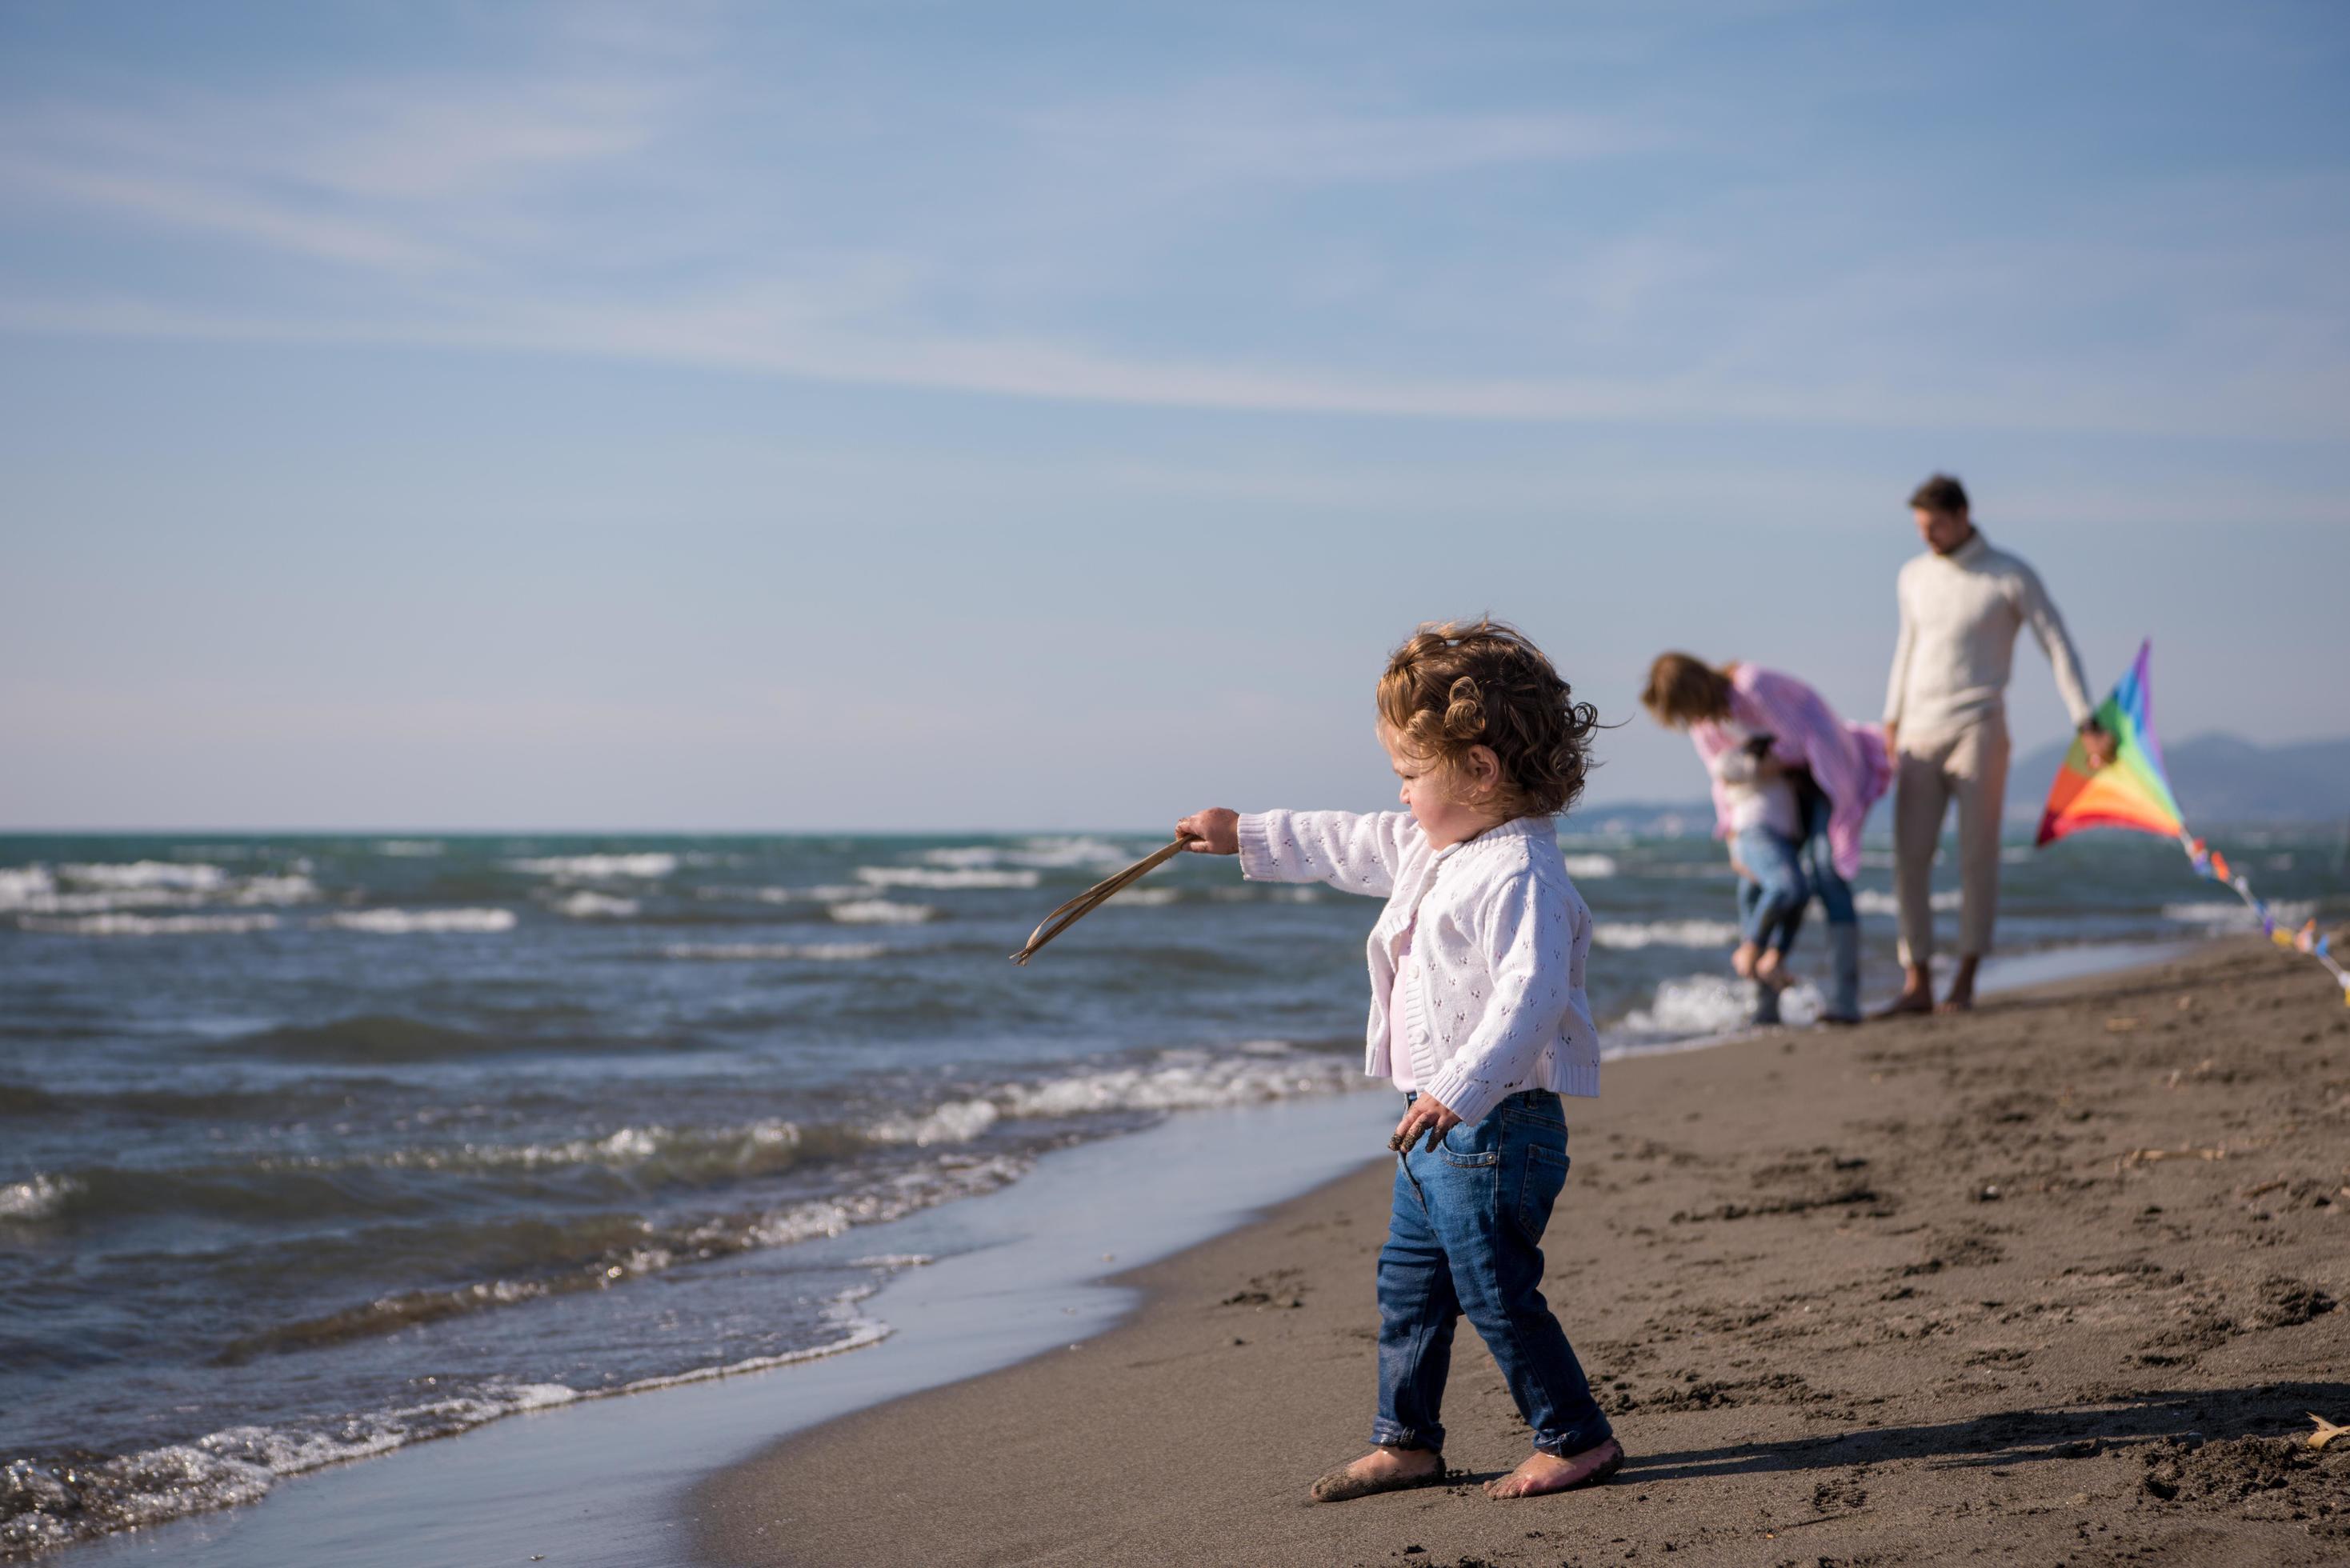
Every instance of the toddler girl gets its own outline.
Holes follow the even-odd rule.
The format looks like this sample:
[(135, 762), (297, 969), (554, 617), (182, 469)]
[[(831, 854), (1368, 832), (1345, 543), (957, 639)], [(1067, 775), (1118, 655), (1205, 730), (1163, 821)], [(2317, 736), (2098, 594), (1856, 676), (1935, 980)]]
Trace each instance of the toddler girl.
[(1377, 687), (1378, 734), (1401, 783), (1402, 813), (1202, 811), (1178, 825), (1199, 852), (1239, 855), (1251, 880), (1317, 881), (1388, 901), (1367, 942), (1371, 981), (1366, 1072), (1391, 1079), (1405, 1096), (1389, 1235), (1378, 1259), (1378, 1404), (1371, 1452), (1316, 1481), (1313, 1496), (1328, 1502), (1442, 1480), (1444, 1433), (1440, 1416), (1457, 1319), (1465, 1313), (1490, 1349), (1533, 1433), (1534, 1453), (1485, 1490), (1496, 1498), (1523, 1497), (1605, 1481), (1625, 1458), (1542, 1291), (1541, 1237), (1569, 1167), (1561, 1095), (1596, 1096), (1599, 1051), (1583, 986), (1592, 918), (1565, 871), (1551, 820), (1580, 794), (1596, 717), (1529, 641), (1505, 625), (1483, 622), (1424, 627), (1394, 654)]

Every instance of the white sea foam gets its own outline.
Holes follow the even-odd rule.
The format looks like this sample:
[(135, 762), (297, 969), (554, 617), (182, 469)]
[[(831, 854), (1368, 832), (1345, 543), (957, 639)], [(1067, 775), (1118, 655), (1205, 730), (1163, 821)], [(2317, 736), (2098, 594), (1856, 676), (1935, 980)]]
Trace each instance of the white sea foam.
[(1592, 940), (1596, 946), (1613, 949), (1642, 949), (1653, 946), (1669, 946), (1703, 949), (1735, 944), (1741, 936), (1738, 925), (1725, 920), (1682, 919), (1645, 922), (1602, 921), (1596, 925)]
[(59, 865), (56, 873), (61, 880), (95, 888), (168, 888), (205, 892), (227, 885), (228, 874), (220, 867), (205, 863), (176, 863), (144, 860), (131, 863), (86, 863)]
[[(211, 866), (187, 867), (151, 861), (122, 865), (68, 865), (53, 873), (42, 865), (0, 869), (0, 910), (43, 915), (89, 915), (156, 909), (192, 909), (221, 905), (280, 905), (311, 900), (319, 895), (316, 883), (300, 872), (234, 879)], [(182, 877), (183, 870), (201, 874)]]
[[(2249, 907), (2237, 898), (2168, 903), (2162, 909), (2163, 918), (2176, 923), (2198, 927), (2223, 934), (2260, 929), (2260, 917)], [(2280, 900), (2269, 903), (2270, 915), (2280, 927), (2298, 927), (2316, 913), (2314, 901)]]
[(1130, 1110), (1164, 1111), (1216, 1107), (1347, 1091), (1365, 1083), (1357, 1059), (1292, 1052), (1276, 1056), (1253, 1053), (1239, 1057), (1212, 1057), (1198, 1051), (1165, 1052), (1154, 1066), (1098, 1069), (1035, 1083), (1007, 1085), (993, 1091), (987, 1098), (1004, 1117), (1052, 1117)]
[(624, 879), (654, 880), (671, 876), (680, 864), (677, 856), (658, 851), (516, 859), (508, 863), (513, 868), (561, 880), (580, 881)]
[(513, 929), (517, 918), (512, 909), (492, 907), (425, 909), (380, 909), (338, 911), (322, 918), (316, 923), (333, 928), (384, 935), (458, 933), (496, 933)]
[(379, 854), (393, 857), (430, 857), (441, 856), (444, 850), (443, 842), (437, 840), (409, 840), (391, 839), (378, 842), (375, 847)]
[(873, 1293), (875, 1286), (858, 1286), (838, 1295), (827, 1308), (823, 1316), (842, 1332), (838, 1339), (779, 1354), (744, 1359), (735, 1363), (637, 1380), (611, 1393), (637, 1393), (773, 1369), (839, 1355), (879, 1343), (894, 1331), (889, 1324), (863, 1316), (856, 1306)]
[(1179, 902), (1182, 896), (1181, 890), (1175, 888), (1139, 888), (1127, 890), (1118, 895), (1109, 907), (1123, 905), (1128, 908), (1162, 907)]
[(51, 1217), (64, 1202), (80, 1189), (80, 1183), (69, 1177), (54, 1177), (37, 1172), (29, 1179), (0, 1186), (0, 1220), (30, 1220)]
[(849, 1266), (900, 1270), (908, 1268), (928, 1266), (935, 1261), (931, 1255), (923, 1253), (882, 1253), (857, 1258), (849, 1261)]
[(984, 1134), (1000, 1117), (994, 1104), (986, 1099), (949, 1102), (919, 1117), (894, 1116), (881, 1119), (867, 1128), (867, 1135), (877, 1141), (925, 1146), (966, 1143)]
[(838, 922), (851, 924), (914, 924), (930, 920), (937, 915), (937, 909), (928, 905), (899, 902), (878, 898), (842, 901), (829, 906), (829, 917)]
[(26, 906), (29, 901), (49, 898), (56, 893), (56, 880), (45, 866), (0, 867), (0, 909), (12, 909)]
[(573, 892), (551, 904), (555, 912), (571, 919), (624, 919), (637, 915), (640, 906), (638, 900), (583, 889)]
[(5, 1484), (33, 1506), (8, 1518), (8, 1545), (38, 1550), (66, 1545), (80, 1534), (74, 1522), (88, 1498), (103, 1500), (110, 1525), (135, 1529), (157, 1525), (177, 1517), (256, 1502), (280, 1480), (332, 1464), (378, 1455), (420, 1441), (454, 1434), (510, 1414), (563, 1404), (583, 1397), (563, 1385), (493, 1383), (473, 1395), (347, 1417), (328, 1430), (238, 1426), (196, 1438), (92, 1463), (77, 1464), (77, 1489), (68, 1490), (31, 1461), (18, 1460), (6, 1466)]
[[(1648, 1039), (1712, 1035), (1745, 1028), (1753, 1012), (1756, 993), (1753, 983), (1724, 975), (1704, 974), (1667, 980), (1659, 984), (1648, 1007), (1633, 1010), (1611, 1032)], [(1782, 1015), (1787, 1024), (1799, 1027), (1817, 1021), (1825, 1002), (1815, 986), (1801, 981), (1782, 994)]]
[(143, 937), (197, 934), (239, 934), (272, 929), (280, 922), (275, 914), (143, 916), (125, 913), (104, 914), (55, 919), (26, 915), (17, 919), (21, 929), (47, 933), (104, 937)]
[(1036, 887), (1042, 875), (1038, 870), (976, 867), (859, 867), (856, 875), (866, 885), (880, 888), (912, 888), (933, 889), (1023, 888)]
[(1578, 853), (1563, 856), (1565, 867), (1570, 877), (1588, 880), (1613, 877), (1618, 874), (1618, 862), (1613, 856), (1596, 853)]
[[(1892, 892), (1875, 889), (1859, 889), (1853, 894), (1856, 913), (1889, 917), (1898, 916), (1899, 903)], [(1932, 893), (1929, 897), (1930, 909), (1944, 913), (1962, 908), (1962, 893), (1956, 888)]]
[(923, 853), (922, 859), (931, 865), (967, 868), (1011, 866), (1048, 869), (1120, 868), (1142, 854), (1100, 837), (1088, 836), (1034, 836), (1016, 846), (970, 846), (936, 848)]
[(320, 896), (318, 887), (307, 874), (297, 871), (289, 874), (255, 877), (235, 883), (220, 901), (242, 905), (284, 905), (313, 901)]
[(669, 945), (662, 950), (663, 956), (672, 960), (722, 961), (776, 961), (854, 962), (882, 957), (891, 950), (885, 944), (877, 942), (821, 942), (795, 944), (764, 943), (683, 943)]

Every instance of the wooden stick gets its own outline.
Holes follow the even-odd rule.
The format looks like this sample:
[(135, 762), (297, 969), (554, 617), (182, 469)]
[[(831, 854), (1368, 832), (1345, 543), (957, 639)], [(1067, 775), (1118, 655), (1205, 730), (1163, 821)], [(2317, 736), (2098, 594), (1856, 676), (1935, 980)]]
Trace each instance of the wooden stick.
[(1191, 839), (1180, 837), (1054, 909), (1031, 935), (1024, 948), (1011, 956), (1012, 961), (1024, 966), (1041, 949), (1087, 914), (1184, 849)]

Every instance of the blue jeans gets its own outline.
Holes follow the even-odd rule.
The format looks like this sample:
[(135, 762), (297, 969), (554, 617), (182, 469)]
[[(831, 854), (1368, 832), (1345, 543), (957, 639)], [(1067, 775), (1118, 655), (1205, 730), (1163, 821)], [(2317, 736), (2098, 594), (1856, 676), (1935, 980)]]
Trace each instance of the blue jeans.
[(1740, 830), (1734, 839), (1735, 853), (1749, 874), (1739, 881), (1738, 902), (1742, 937), (1744, 940), (1784, 953), (1793, 949), (1811, 892), (1799, 857), (1800, 846), (1794, 841), (1759, 826)]
[(1431, 1152), (1423, 1139), (1399, 1157), (1389, 1234), (1378, 1261), (1379, 1405), (1373, 1442), (1440, 1451), (1445, 1438), (1440, 1415), (1457, 1319), (1466, 1314), (1497, 1362), (1537, 1449), (1565, 1457), (1607, 1442), (1612, 1435), (1571, 1346), (1539, 1289), (1544, 1265), (1539, 1242), (1568, 1169), (1565, 1121), (1558, 1096), (1538, 1089), (1509, 1096), (1481, 1122), (1455, 1127)]
[(1811, 891), (1820, 898), (1827, 922), (1832, 926), (1856, 924), (1856, 914), (1850, 885), (1836, 870), (1827, 832), (1833, 806), (1823, 794), (1810, 791), (1805, 826), (1806, 836), (1803, 850), (1803, 869), (1808, 878)]

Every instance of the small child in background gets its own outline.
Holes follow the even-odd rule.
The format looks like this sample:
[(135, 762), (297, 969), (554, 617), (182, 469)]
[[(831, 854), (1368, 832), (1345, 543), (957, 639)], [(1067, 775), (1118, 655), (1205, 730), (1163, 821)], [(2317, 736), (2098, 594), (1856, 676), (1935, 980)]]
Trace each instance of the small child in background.
[(1602, 1483), (1625, 1459), (1565, 1335), (1543, 1296), (1541, 1238), (1568, 1169), (1563, 1096), (1596, 1096), (1600, 1060), (1584, 984), (1593, 920), (1565, 867), (1552, 820), (1580, 794), (1595, 718), (1534, 646), (1507, 626), (1482, 622), (1427, 626), (1395, 652), (1377, 687), (1378, 734), (1399, 780), (1404, 813), (1201, 811), (1177, 826), (1195, 851), (1238, 856), (1250, 880), (1310, 881), (1388, 900), (1367, 942), (1371, 985), (1365, 1071), (1391, 1080), (1404, 1098), (1389, 1233), (1378, 1259), (1378, 1402), (1370, 1453), (1322, 1477), (1311, 1494), (1327, 1503), (1443, 1480), (1440, 1410), (1457, 1320), (1465, 1314), (1488, 1346), (1533, 1434), (1534, 1454), (1485, 1490), (1502, 1500)]

